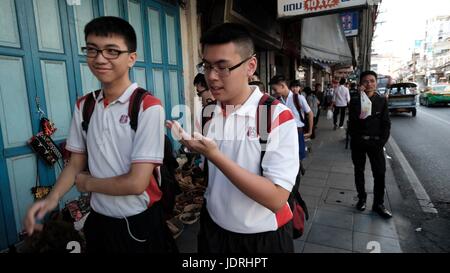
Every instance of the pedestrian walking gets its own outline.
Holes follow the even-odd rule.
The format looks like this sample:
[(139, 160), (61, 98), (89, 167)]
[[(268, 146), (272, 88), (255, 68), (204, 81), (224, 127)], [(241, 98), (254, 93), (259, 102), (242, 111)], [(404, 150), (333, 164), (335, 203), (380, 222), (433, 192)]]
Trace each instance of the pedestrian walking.
[(342, 130), (344, 124), (346, 109), (348, 104), (350, 100), (350, 96), (349, 91), (345, 86), (346, 81), (345, 78), (342, 78), (339, 83), (339, 86), (334, 90), (334, 94), (332, 102), (332, 107), (334, 108), (333, 115), (334, 131), (338, 127), (337, 122), (338, 117), (340, 114), (339, 126)]
[(354, 166), (355, 183), (358, 194), (358, 200), (356, 208), (361, 211), (365, 210), (367, 195), (365, 189), (364, 168), (365, 170), (366, 154), (369, 159), (374, 179), (374, 197), (372, 209), (384, 218), (388, 218), (392, 217), (391, 212), (386, 209), (384, 205), (386, 163), (383, 148), (389, 137), (391, 124), (386, 100), (376, 92), (377, 88), (377, 74), (372, 71), (363, 71), (360, 76), (360, 82), (364, 91), (352, 98), (349, 109), (349, 129), (352, 159)]

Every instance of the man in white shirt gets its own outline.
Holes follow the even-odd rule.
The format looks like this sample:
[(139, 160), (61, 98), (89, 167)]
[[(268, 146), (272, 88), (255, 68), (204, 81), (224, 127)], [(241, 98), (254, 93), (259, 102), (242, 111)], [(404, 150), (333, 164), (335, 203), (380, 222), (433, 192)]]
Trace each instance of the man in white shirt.
[(338, 116), (340, 113), (339, 128), (343, 128), (345, 116), (346, 109), (350, 100), (350, 95), (349, 90), (345, 86), (346, 81), (345, 78), (342, 78), (339, 83), (339, 86), (335, 89), (333, 98), (332, 103), (332, 107), (334, 107), (333, 118), (334, 128), (332, 129), (336, 130), (337, 126), (337, 122)]
[[(203, 136), (195, 134), (196, 138), (191, 138), (183, 132), (180, 142), (190, 149), (205, 156), (208, 163), (208, 184), (205, 196), (205, 202), (201, 215), (198, 239), (198, 252), (203, 253), (250, 253), (293, 252), (292, 221), (292, 212), (287, 201), (294, 185), (299, 166), (297, 134), (297, 127), (291, 111), (285, 106), (277, 101), (272, 105), (273, 115), (266, 146), (261, 145), (257, 122), (257, 109), (263, 94), (257, 86), (248, 86), (248, 77), (252, 76), (258, 64), (254, 54), (254, 45), (249, 32), (240, 24), (226, 23), (216, 26), (201, 37), (203, 62), (196, 67), (203, 72), (209, 87), (217, 102), (212, 117), (205, 128)], [(168, 126), (176, 136), (181, 129), (176, 122), (169, 121)], [(262, 151), (266, 151), (262, 159)]]

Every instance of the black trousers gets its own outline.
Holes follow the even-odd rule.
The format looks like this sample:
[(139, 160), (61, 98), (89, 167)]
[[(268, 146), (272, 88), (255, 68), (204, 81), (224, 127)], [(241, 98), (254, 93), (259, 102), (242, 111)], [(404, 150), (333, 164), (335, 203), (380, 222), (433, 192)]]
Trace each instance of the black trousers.
[(370, 162), (374, 180), (374, 200), (373, 204), (375, 205), (384, 203), (385, 182), (385, 177), (386, 165), (383, 148), (384, 144), (379, 140), (364, 140), (353, 137), (351, 139), (351, 153), (354, 166), (355, 185), (358, 193), (358, 198), (366, 199), (367, 195), (365, 189), (365, 183), (364, 174), (366, 159), (366, 153)]
[[(163, 218), (163, 211), (161, 202), (157, 202), (145, 211), (139, 214), (133, 216), (127, 217), (129, 229), (125, 220), (106, 216), (98, 213), (92, 210), (85, 222), (84, 228), (84, 232), (86, 240), (86, 249), (88, 253), (153, 253), (157, 252), (162, 253), (178, 252), (175, 242)], [(140, 240), (145, 240), (145, 242), (139, 242), (132, 238), (131, 235)]]
[(206, 203), (202, 207), (200, 222), (200, 230), (198, 236), (198, 253), (202, 254), (219, 253), (246, 253), (250, 254), (263, 253), (294, 253), (293, 238), (293, 232), (292, 221), (289, 222), (275, 231), (261, 232), (263, 233), (245, 234), (232, 232), (224, 229), (217, 225), (211, 218), (206, 208)]
[(347, 107), (340, 107), (336, 106), (333, 113), (333, 121), (334, 125), (338, 125), (337, 124), (338, 115), (340, 114), (339, 128), (340, 127), (342, 127), (344, 123), (345, 116), (346, 110)]

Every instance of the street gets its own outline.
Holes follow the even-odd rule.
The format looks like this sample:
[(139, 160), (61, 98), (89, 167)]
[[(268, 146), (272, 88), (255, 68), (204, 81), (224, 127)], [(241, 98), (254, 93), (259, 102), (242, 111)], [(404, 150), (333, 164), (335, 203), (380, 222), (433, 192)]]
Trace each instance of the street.
[(441, 217), (450, 218), (450, 178), (449, 174), (450, 162), (448, 157), (450, 153), (450, 107), (440, 106), (431, 108), (417, 105), (417, 115), (414, 119), (410, 114), (401, 114), (391, 115), (392, 126), (391, 129), (391, 135), (395, 140), (437, 209)]

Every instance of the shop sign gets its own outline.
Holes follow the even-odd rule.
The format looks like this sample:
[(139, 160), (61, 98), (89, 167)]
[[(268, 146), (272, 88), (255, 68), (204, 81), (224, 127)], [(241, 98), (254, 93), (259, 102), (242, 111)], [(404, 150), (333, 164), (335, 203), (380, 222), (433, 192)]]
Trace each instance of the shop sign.
[(308, 15), (315, 13), (322, 13), (331, 11), (356, 7), (366, 5), (368, 0), (278, 0), (278, 18), (284, 17)]
[(345, 36), (354, 36), (358, 35), (359, 21), (359, 12), (346, 12), (340, 14), (341, 19)]

